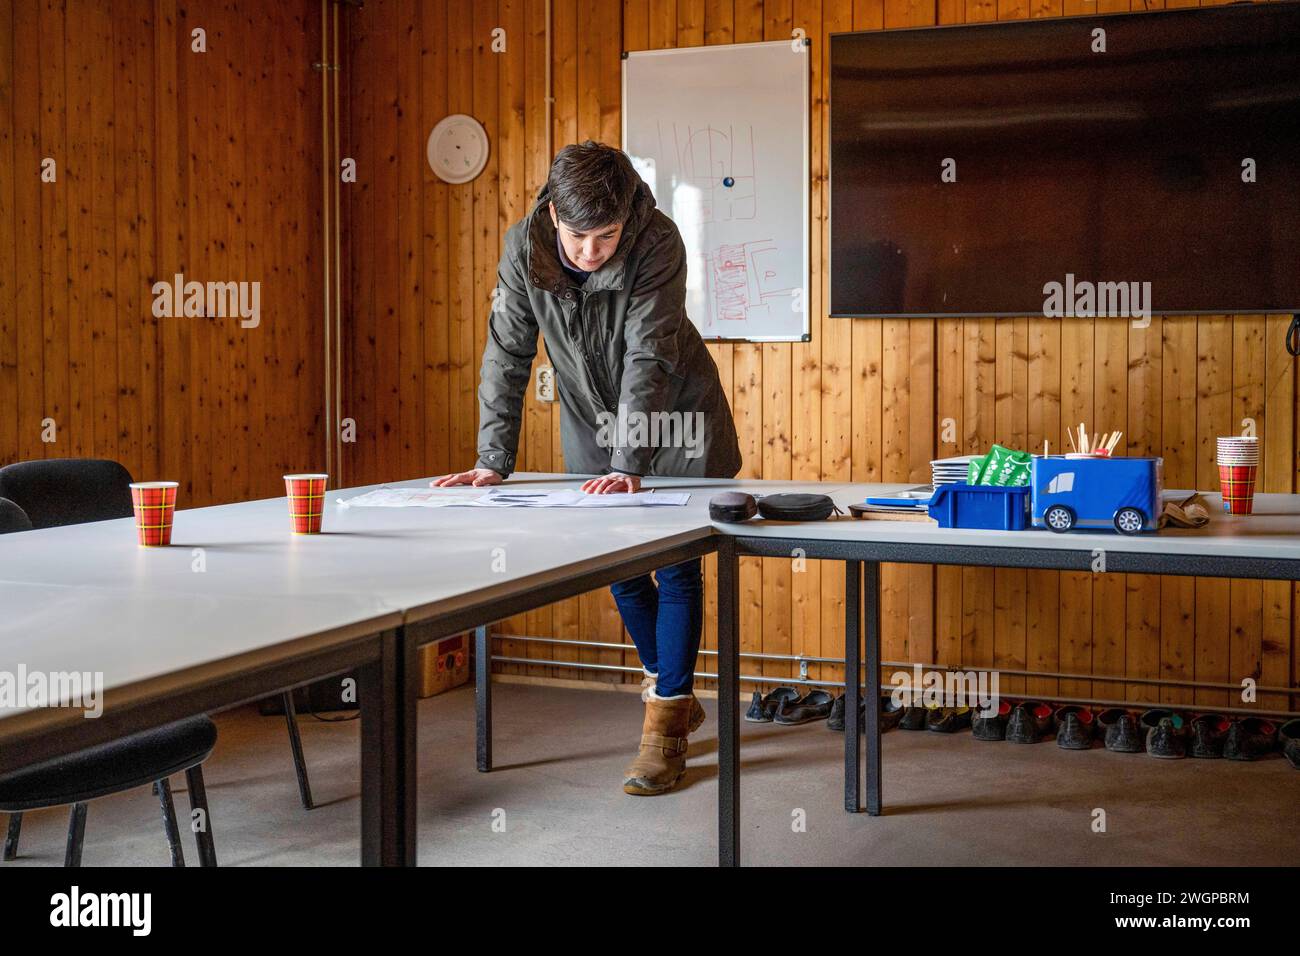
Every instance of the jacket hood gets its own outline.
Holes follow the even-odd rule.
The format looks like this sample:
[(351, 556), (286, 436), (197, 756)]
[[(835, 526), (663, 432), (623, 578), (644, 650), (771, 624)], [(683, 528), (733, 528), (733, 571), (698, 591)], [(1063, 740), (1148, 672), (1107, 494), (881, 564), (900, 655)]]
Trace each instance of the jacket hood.
[[(544, 185), (538, 194), (534, 205), (527, 218), (526, 243), (523, 253), (527, 276), (534, 286), (558, 294), (568, 288), (572, 282), (561, 266), (557, 246), (557, 233), (549, 212), (549, 185)], [(655, 198), (646, 184), (638, 175), (630, 213), (614, 255), (589, 276), (583, 288), (588, 291), (622, 290), (628, 254), (650, 223), (656, 209)]]

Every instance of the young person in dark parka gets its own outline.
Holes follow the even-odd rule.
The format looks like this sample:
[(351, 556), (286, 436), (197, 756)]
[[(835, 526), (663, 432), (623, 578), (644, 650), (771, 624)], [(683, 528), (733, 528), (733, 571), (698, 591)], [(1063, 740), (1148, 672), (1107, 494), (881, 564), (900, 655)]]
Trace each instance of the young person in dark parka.
[[(530, 214), (506, 232), (481, 372), (478, 459), (474, 470), (435, 479), (434, 486), (498, 484), (514, 471), (523, 400), (541, 331), (555, 372), (565, 468), (570, 473), (598, 475), (581, 486), (586, 493), (637, 493), (644, 476), (734, 477), (742, 466), (737, 436), (715, 363), (685, 311), (687, 257), (677, 226), (657, 208), (652, 194), (621, 150), (591, 141), (562, 148)], [(647, 575), (612, 586), (614, 598), (643, 663), (645, 715), (639, 753), (624, 773), (624, 791), (640, 796), (672, 790), (684, 772), (688, 735), (705, 719), (693, 692), (693, 672), (701, 635), (703, 608), (701, 560), (695, 559), (655, 572), (658, 585)], [(610, 427), (610, 420), (639, 413), (700, 422), (699, 430), (677, 429), (674, 442), (656, 442), (660, 432)]]

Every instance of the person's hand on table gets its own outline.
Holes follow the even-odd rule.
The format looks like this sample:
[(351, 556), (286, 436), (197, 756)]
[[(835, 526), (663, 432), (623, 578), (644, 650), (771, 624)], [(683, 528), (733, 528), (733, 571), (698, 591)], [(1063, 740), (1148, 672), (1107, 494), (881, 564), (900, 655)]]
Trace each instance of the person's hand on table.
[(478, 487), (482, 486), (500, 484), (503, 480), (501, 475), (492, 469), (484, 468), (476, 468), (469, 471), (441, 476), (431, 481), (430, 487), (445, 487), (457, 485), (468, 484)]
[(596, 478), (590, 479), (581, 486), (582, 491), (594, 494), (621, 493), (638, 493), (641, 485), (641, 476), (613, 472)]

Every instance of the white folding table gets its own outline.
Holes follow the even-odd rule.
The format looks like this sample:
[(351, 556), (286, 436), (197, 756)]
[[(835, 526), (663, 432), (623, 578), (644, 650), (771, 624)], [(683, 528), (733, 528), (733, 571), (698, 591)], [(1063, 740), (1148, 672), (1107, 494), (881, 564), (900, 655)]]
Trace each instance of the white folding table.
[[(880, 671), (880, 564), (889, 563), (972, 566), (1212, 577), (1300, 580), (1300, 495), (1257, 494), (1253, 516), (1226, 516), (1218, 495), (1206, 494), (1211, 521), (1204, 529), (1169, 529), (1135, 536), (1102, 532), (999, 531), (939, 528), (934, 523), (843, 518), (820, 522), (775, 522), (715, 523), (722, 536), (718, 541), (719, 747), (720, 811), (719, 826), (720, 860), (725, 865), (739, 864), (738, 725), (733, 711), (739, 696), (737, 646), (740, 556), (786, 556), (798, 547), (808, 558), (844, 560), (846, 589), (845, 806), (851, 813), (863, 810), (861, 744), (857, 719), (860, 701), (859, 681), (847, 678), (866, 669), (868, 698), (874, 698)], [(865, 707), (866, 768), (866, 811), (873, 816), (882, 811), (879, 707)], [(905, 484), (849, 484), (827, 491), (840, 507), (912, 487)], [(1191, 492), (1169, 491), (1165, 497), (1178, 500)]]
[[(688, 505), (622, 509), (340, 508), (336, 502), (379, 486), (330, 492), (321, 536), (291, 535), (284, 498), (178, 511), (169, 549), (138, 547), (130, 518), (0, 536), (0, 669), (101, 671), (105, 681), (105, 712), (95, 720), (65, 708), (0, 712), (0, 773), (196, 714), (216, 711), (331, 675), (358, 669), (362, 718), (362, 862), (411, 864), (415, 859), (416, 653), (421, 645), (474, 628), (479, 641), (479, 767), (490, 768), (489, 623), (548, 603), (712, 551), (716, 539), (707, 517), (707, 497), (718, 490), (754, 484), (721, 480), (653, 479), (649, 485), (695, 491)], [(518, 489), (578, 488), (585, 479), (567, 475), (519, 473), (507, 483)], [(427, 477), (391, 486), (427, 487)]]

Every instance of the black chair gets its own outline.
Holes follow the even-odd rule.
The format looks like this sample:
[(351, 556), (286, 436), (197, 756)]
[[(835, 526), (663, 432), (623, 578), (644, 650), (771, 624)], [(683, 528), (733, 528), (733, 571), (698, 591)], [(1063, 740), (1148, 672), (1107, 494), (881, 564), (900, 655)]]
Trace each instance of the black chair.
[(32, 524), (26, 512), (14, 502), (4, 497), (0, 497), (0, 534), (13, 532), (32, 530)]
[[(216, 726), (205, 716), (199, 716), (110, 742), (0, 776), (0, 811), (10, 814), (2, 857), (7, 862), (17, 855), (23, 812), (71, 804), (64, 866), (80, 866), (88, 801), (151, 783), (160, 801), (173, 866), (185, 865), (169, 780), (171, 774), (186, 771), (191, 811), (202, 811), (195, 830), (201, 866), (217, 865), (201, 767), (216, 743)], [(84, 501), (87, 521), (120, 517), (123, 490), (127, 516), (132, 512), (128, 487), (131, 476), (116, 462), (54, 460), (46, 473), (34, 462), (0, 468), (0, 484), (11, 496), (49, 498), (33, 505), (41, 520), (56, 525), (69, 524), (78, 500)], [(0, 494), (0, 533), (31, 530), (35, 524), (20, 503)]]
[(80, 865), (88, 801), (153, 783), (158, 794), (173, 867), (185, 865), (169, 778), (182, 770), (186, 773), (191, 811), (202, 813), (194, 822), (201, 866), (216, 866), (215, 850), (201, 766), (216, 744), (216, 727), (208, 717), (195, 717), (71, 754), (67, 756), (22, 769), (0, 777), (0, 810), (10, 814), (3, 859), (10, 860), (16, 856), (23, 811), (72, 804), (64, 863), (72, 868)]
[[(129, 487), (132, 477), (124, 467), (115, 461), (94, 459), (42, 459), (16, 463), (0, 468), (0, 496), (17, 503), (31, 521), (29, 527), (44, 528), (133, 516), (133, 508)], [(283, 705), (302, 805), (309, 810), (314, 808), (292, 693), (284, 692)]]
[(39, 529), (133, 516), (133, 507), (129, 486), (132, 480), (130, 473), (116, 461), (89, 459), (42, 459), (16, 463), (0, 468), (0, 496), (17, 504), (27, 515), (33, 528)]

